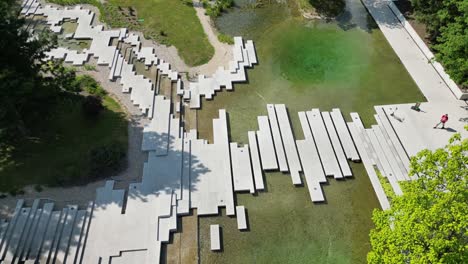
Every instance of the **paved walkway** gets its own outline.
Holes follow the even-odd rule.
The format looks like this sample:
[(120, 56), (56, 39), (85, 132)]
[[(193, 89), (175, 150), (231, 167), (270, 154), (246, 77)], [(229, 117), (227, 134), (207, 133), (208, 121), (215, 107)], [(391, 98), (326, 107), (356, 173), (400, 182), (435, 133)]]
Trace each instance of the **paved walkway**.
[[(394, 6), (392, 2), (379, 0), (364, 0), (363, 2), (377, 23), (379, 27), (417, 85), (427, 99), (421, 106), (422, 112), (412, 111), (409, 104), (385, 106), (389, 113), (395, 113), (395, 118), (389, 118), (407, 152), (410, 156), (414, 155), (423, 148), (435, 149), (446, 145), (453, 132), (460, 132), (463, 137), (468, 137), (468, 133), (463, 128), (468, 122), (462, 121), (468, 117), (468, 104), (464, 101), (458, 100), (446, 82), (427, 57), (427, 47), (421, 46), (421, 42), (411, 33), (411, 27), (407, 22), (404, 26), (397, 16), (399, 12)], [(450, 129), (442, 130), (433, 128), (443, 114), (449, 114), (449, 120), (446, 126)]]

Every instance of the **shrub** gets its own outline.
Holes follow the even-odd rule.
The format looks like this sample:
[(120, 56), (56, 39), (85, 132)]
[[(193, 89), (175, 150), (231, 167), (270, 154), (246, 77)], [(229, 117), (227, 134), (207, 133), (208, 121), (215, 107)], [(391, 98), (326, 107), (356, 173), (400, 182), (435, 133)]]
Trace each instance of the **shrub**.
[(40, 185), (35, 185), (34, 188), (36, 192), (42, 192), (43, 191), (43, 187)]
[(94, 117), (98, 116), (100, 112), (104, 109), (101, 98), (96, 96), (90, 95), (91, 96), (86, 96), (82, 104), (82, 109), (85, 116), (90, 117)]
[(107, 93), (93, 77), (89, 75), (81, 75), (77, 77), (75, 81), (82, 91), (84, 91), (92, 95), (100, 97), (104, 97)]
[(95, 179), (104, 176), (107, 174), (116, 172), (122, 166), (124, 159), (126, 155), (126, 150), (122, 143), (118, 141), (113, 141), (103, 146), (96, 147), (90, 151), (90, 158), (89, 162), (90, 168), (90, 177)]
[(218, 34), (218, 40), (221, 42), (226, 43), (231, 45), (234, 44), (234, 41), (232, 36), (225, 34), (222, 33)]

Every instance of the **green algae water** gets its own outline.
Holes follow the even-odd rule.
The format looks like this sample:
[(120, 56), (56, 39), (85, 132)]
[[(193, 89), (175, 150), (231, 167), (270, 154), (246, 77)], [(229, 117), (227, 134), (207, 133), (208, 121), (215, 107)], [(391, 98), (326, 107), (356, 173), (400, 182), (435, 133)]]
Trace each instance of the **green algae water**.
[[(266, 115), (266, 103), (283, 103), (287, 105), (296, 140), (304, 138), (296, 112), (318, 108), (326, 112), (336, 107), (341, 109), (346, 119), (350, 112), (358, 112), (367, 126), (375, 122), (373, 105), (424, 101), (424, 98), (382, 34), (359, 1), (349, 0), (343, 13), (334, 21), (309, 21), (297, 16), (296, 11), (287, 4), (270, 4), (255, 9), (243, 7), (243, 3), (237, 2), (238, 7), (216, 19), (216, 25), (221, 32), (254, 40), (259, 64), (247, 71), (248, 83), (236, 84), (233, 92), (219, 92), (212, 101), (203, 101), (198, 121), (200, 137), (211, 138), (211, 119), (218, 117), (218, 109), (223, 108), (228, 110), (231, 140), (247, 144), (247, 130), (257, 130), (257, 115)], [(267, 173), (265, 179), (267, 190), (255, 196), (248, 194), (236, 194), (237, 204), (246, 206), (248, 212), (249, 232), (237, 231), (236, 219), (224, 216), (200, 218), (200, 257), (202, 263), (364, 263), (370, 247), (368, 234), (372, 226), (371, 215), (373, 209), (379, 206), (368, 177), (361, 164), (352, 164), (354, 178), (341, 181), (328, 179), (329, 184), (322, 185), (327, 201), (323, 204), (312, 204), (306, 187), (294, 187), (289, 174)], [(209, 224), (221, 224), (223, 234), (223, 252), (210, 252), (209, 237)]]

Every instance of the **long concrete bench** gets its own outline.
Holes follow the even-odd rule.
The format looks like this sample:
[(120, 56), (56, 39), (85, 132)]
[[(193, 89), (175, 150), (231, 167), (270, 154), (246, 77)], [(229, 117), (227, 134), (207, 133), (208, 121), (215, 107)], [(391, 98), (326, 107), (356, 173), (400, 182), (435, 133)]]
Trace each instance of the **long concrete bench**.
[(355, 161), (359, 161), (361, 159), (360, 158), (355, 146), (348, 129), (346, 125), (346, 123), (340, 110), (341, 109), (334, 108), (330, 113), (332, 119), (341, 142), (345, 153), (348, 159)]
[(12, 237), (13, 237), (17, 222), (21, 214), (24, 203), (24, 199), (19, 199), (21, 200), (18, 200), (12, 217), (10, 221), (9, 221), (5, 231), (4, 232), (2, 240), (0, 244), (0, 260), (4, 260), (11, 242)]
[(319, 109), (314, 109), (311, 111), (306, 111), (307, 116), (312, 132), (324, 169), (327, 176), (334, 176), (335, 179), (343, 178), (343, 174), (342, 174), (331, 143), (320, 113)]
[(58, 228), (59, 221), (61, 216), (62, 211), (53, 211), (51, 214), (47, 229), (42, 243), (41, 244), (40, 250), (37, 259), (41, 264), (42, 262), (47, 263), (48, 259), (49, 259), (50, 253), (56, 232)]
[(37, 226), (33, 234), (31, 244), (26, 253), (24, 259), (27, 260), (35, 260), (39, 258), (40, 250), (41, 246), (43, 243), (46, 232), (51, 216), (54, 205), (53, 203), (45, 203), (40, 213), (40, 217), (39, 217)]
[(384, 129), (393, 145), (396, 151), (406, 170), (407, 171), (409, 171), (409, 158), (393, 128), (389, 120), (388, 119), (387, 115), (382, 107), (375, 107), (375, 109)]
[(245, 207), (243, 206), (236, 206), (236, 211), (237, 225), (239, 230), (245, 230), (248, 228), (247, 223)]
[(269, 122), (268, 117), (264, 116), (259, 116), (257, 117), (259, 129), (257, 132), (257, 136), (260, 154), (262, 165), (264, 170), (274, 170), (278, 169), (278, 165), (276, 157), (274, 145), (273, 141)]
[(408, 177), (406, 171), (402, 170), (397, 161), (397, 156), (394, 156), (390, 149), (391, 149), (383, 134), (381, 126), (375, 125), (372, 128), (372, 129), (378, 141), (382, 147), (383, 154), (384, 154), (390, 166), (394, 176), (398, 181), (402, 181), (408, 179)]
[(313, 141), (309, 139), (310, 140), (297, 140), (296, 142), (300, 156), (303, 166), (304, 175), (307, 185), (310, 197), (312, 202), (321, 202), (325, 200), (322, 189), (320, 183), (322, 180), (322, 175), (324, 179), (326, 177), (319, 159), (318, 154), (315, 148), (315, 145)]
[(221, 250), (221, 246), (220, 231), (220, 226), (218, 225), (210, 225), (210, 239), (211, 243), (210, 247), (212, 251), (214, 251)]
[(288, 170), (288, 166), (284, 149), (283, 142), (281, 135), (281, 133), (279, 127), (276, 113), (275, 108), (273, 104), (267, 104), (268, 117), (270, 122), (270, 125), (274, 143), (276, 154), (278, 161), (279, 166), (279, 170), (283, 172), (287, 172)]
[(262, 169), (260, 161), (259, 151), (257, 141), (256, 135), (254, 131), (249, 131), (248, 134), (249, 146), (252, 165), (255, 187), (256, 190), (264, 190), (264, 186)]
[(36, 221), (36, 216), (38, 209), (39, 204), (39, 200), (35, 199), (32, 206), (22, 234), (18, 243), (18, 247), (15, 253), (17, 263), (18, 262), (23, 259), (23, 255), (26, 247), (28, 246), (29, 240), (32, 232), (33, 234), (34, 227), (36, 224), (35, 219)]
[(288, 164), (289, 164), (289, 169), (292, 179), (293, 185), (298, 185), (302, 184), (300, 173), (302, 169), (301, 163), (298, 155), (293, 133), (286, 108), (285, 104), (278, 104), (274, 106), (276, 112), (282, 139), (283, 142)]
[(11, 237), (7, 248), (6, 249), (6, 254), (3, 260), (6, 263), (11, 263), (19, 256), (15, 255), (17, 254), (17, 250), (20, 245), (20, 241), (23, 234), (25, 230), (31, 209), (32, 208), (22, 208), (21, 212), (20, 212)]
[(322, 112), (322, 116), (329, 136), (331, 140), (333, 148), (341, 169), (342, 173), (344, 177), (352, 177), (352, 173), (343, 150), (341, 143), (339, 139), (334, 125), (330, 116), (330, 112)]
[(232, 171), (234, 187), (234, 191), (250, 191), (250, 193), (255, 193), (255, 189), (250, 160), (250, 154), (248, 149), (248, 145), (244, 145), (243, 147), (238, 147), (237, 143), (230, 143), (231, 157)]
[(368, 175), (372, 185), (382, 209), (385, 210), (390, 208), (390, 204), (377, 175), (374, 168), (373, 162), (369, 156), (363, 142), (361, 133), (356, 127), (354, 122), (348, 122), (347, 124), (353, 139), (359, 152), (360, 156)]
[(68, 206), (68, 213), (65, 219), (64, 226), (58, 243), (57, 250), (55, 254), (54, 261), (61, 263), (64, 263), (67, 256), (67, 254), (70, 243), (71, 238), (75, 223), (76, 215), (77, 217), (78, 206)]
[(171, 100), (165, 99), (164, 96), (159, 95), (155, 97), (155, 106), (154, 117), (148, 126), (144, 127), (143, 131), (142, 150), (145, 151), (155, 151), (156, 155), (167, 155), (169, 144), (170, 113), (171, 105)]
[(383, 177), (386, 177), (389, 182), (394, 190), (395, 190), (395, 193), (402, 194), (398, 184), (397, 181), (397, 177), (390, 164), (387, 157), (385, 155), (384, 148), (386, 147), (381, 145), (373, 129), (366, 129), (366, 132), (369, 138), (381, 165), (382, 165), (383, 171), (380, 171)]

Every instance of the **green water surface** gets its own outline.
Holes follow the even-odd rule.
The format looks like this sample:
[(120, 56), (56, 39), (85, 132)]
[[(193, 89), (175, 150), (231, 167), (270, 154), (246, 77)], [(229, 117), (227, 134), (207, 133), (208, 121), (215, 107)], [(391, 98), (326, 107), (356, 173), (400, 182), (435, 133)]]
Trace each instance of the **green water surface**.
[[(349, 0), (343, 13), (336, 21), (307, 21), (295, 15), (296, 11), (283, 4), (269, 4), (256, 9), (238, 7), (216, 19), (216, 25), (221, 32), (254, 40), (259, 62), (254, 68), (247, 71), (248, 83), (235, 85), (234, 92), (219, 92), (212, 101), (203, 101), (198, 122), (200, 137), (211, 138), (212, 118), (218, 117), (218, 109), (223, 108), (228, 110), (231, 140), (247, 144), (247, 130), (257, 130), (257, 115), (266, 115), (266, 103), (284, 103), (288, 108), (296, 139), (303, 139), (297, 112), (317, 108), (327, 112), (336, 107), (341, 109), (346, 119), (350, 112), (358, 112), (366, 125), (375, 124), (373, 105), (425, 101), (421, 93), (382, 34), (359, 1)], [(322, 186), (328, 202), (324, 204), (312, 204), (306, 187), (293, 187), (290, 175), (279, 173), (266, 173), (265, 178), (267, 190), (255, 196), (248, 194), (236, 194), (237, 204), (247, 207), (250, 230), (246, 232), (238, 232), (236, 219), (224, 216), (200, 218), (200, 257), (202, 263), (364, 263), (370, 248), (368, 234), (372, 226), (371, 215), (373, 209), (379, 206), (370, 182), (361, 164), (351, 164), (355, 178), (341, 181), (329, 179), (329, 184)], [(222, 225), (224, 251), (216, 253), (209, 250), (209, 224), (218, 224)]]

